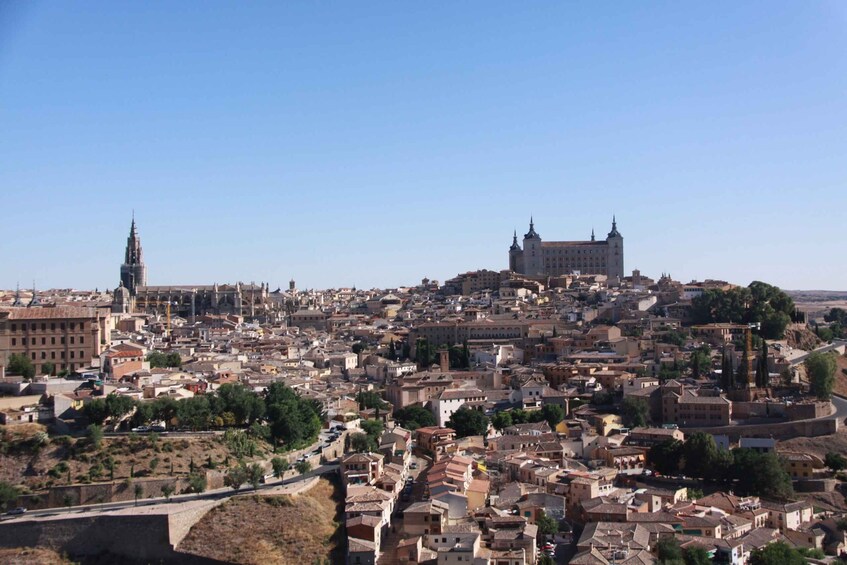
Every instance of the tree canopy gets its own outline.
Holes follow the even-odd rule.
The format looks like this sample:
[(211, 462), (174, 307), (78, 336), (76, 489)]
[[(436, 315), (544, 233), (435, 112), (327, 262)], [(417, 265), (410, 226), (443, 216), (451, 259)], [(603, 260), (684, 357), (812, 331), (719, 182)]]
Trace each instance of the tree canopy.
[(806, 565), (807, 561), (798, 550), (795, 549), (785, 542), (780, 541), (769, 544), (762, 548), (754, 550), (751, 554), (749, 563), (752, 565)]
[(646, 426), (649, 420), (649, 407), (645, 399), (639, 397), (627, 396), (623, 401), (621, 407), (621, 417), (624, 426), (630, 428)]
[(478, 435), (485, 435), (488, 428), (488, 418), (480, 411), (468, 408), (463, 406), (453, 414), (447, 424), (448, 426), (456, 431), (457, 437), (462, 437)]
[(30, 358), (22, 354), (11, 354), (7, 360), (6, 371), (10, 374), (22, 376), (25, 380), (30, 380), (34, 378), (35, 374), (35, 368)]
[(691, 320), (696, 324), (719, 323), (761, 323), (760, 335), (766, 339), (781, 339), (787, 326), (795, 315), (795, 306), (793, 300), (777, 287), (756, 280), (745, 288), (735, 288), (728, 290), (708, 289), (691, 301)]
[(430, 411), (419, 405), (411, 405), (401, 409), (395, 410), (394, 415), (394, 419), (404, 428), (413, 431), (421, 427), (436, 426), (436, 419)]
[(811, 352), (804, 362), (810, 385), (810, 391), (821, 400), (830, 400), (835, 382), (835, 374), (837, 367), (836, 359), (834, 353)]
[(153, 351), (147, 355), (146, 359), (150, 364), (150, 368), (179, 368), (182, 364), (181, 356), (175, 352), (165, 353), (157, 351)]

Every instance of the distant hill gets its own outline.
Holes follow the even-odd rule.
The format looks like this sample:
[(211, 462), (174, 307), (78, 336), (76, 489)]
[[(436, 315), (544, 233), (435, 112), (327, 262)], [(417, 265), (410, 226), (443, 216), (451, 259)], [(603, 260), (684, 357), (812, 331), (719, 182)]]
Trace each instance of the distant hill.
[(841, 301), (847, 301), (847, 291), (819, 290), (783, 290), (796, 302), (818, 302)]

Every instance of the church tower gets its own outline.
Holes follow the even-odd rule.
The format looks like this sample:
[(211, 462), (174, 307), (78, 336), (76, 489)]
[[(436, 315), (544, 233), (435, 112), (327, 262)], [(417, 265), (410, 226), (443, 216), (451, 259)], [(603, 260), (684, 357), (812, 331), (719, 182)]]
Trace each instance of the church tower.
[(530, 221), (529, 231), (524, 235), (523, 246), (523, 266), (524, 264), (523, 274), (530, 275), (544, 275), (544, 260), (541, 242), (541, 236), (535, 231), (533, 218)]
[(137, 287), (142, 287), (147, 285), (146, 268), (143, 261), (143, 256), (141, 244), (136, 230), (136, 226), (133, 215), (130, 232), (127, 243), (124, 262), (121, 266), (120, 273), (121, 284), (134, 296), (137, 292)]
[(616, 223), (616, 219), (613, 215), (612, 229), (608, 234), (606, 239), (608, 252), (607, 261), (607, 275), (609, 279), (615, 279), (620, 282), (624, 276), (623, 236), (618, 231)]
[(509, 268), (512, 272), (519, 273), (523, 272), (523, 251), (518, 243), (516, 231), (515, 230), (513, 237), (513, 241), (509, 251)]

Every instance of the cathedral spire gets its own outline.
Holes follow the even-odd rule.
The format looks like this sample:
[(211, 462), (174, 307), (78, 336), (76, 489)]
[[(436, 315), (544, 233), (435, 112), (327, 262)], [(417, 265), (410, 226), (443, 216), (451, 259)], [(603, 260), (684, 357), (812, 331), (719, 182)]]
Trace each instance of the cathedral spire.
[(592, 242), (595, 241), (595, 235), (594, 228), (592, 228), (591, 235), (591, 240)]
[(143, 252), (135, 221), (133, 210), (130, 232), (127, 241), (125, 252), (125, 259), (121, 267), (121, 279), (123, 286), (129, 290), (134, 295), (138, 286), (147, 286), (146, 271), (146, 267), (143, 261)]
[(514, 230), (513, 239), (512, 246), (511, 244), (510, 250), (512, 251), (516, 250), (520, 250), (520, 247), (518, 243), (517, 237), (516, 230)]

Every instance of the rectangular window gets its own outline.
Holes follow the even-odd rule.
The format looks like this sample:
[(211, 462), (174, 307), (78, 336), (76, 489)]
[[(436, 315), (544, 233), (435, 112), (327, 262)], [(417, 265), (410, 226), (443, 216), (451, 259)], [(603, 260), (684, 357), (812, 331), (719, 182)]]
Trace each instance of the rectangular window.
[(51, 351), (51, 359), (55, 359), (55, 351)]
[(55, 345), (56, 343), (56, 339), (55, 337), (51, 337), (51, 345)]
[(11, 338), (11, 344), (12, 346), (16, 346), (16, 343), (17, 339), (15, 338)]
[(70, 323), (69, 329), (71, 330), (69, 331), (75, 331), (75, 323)]
[(42, 323), (41, 325), (41, 329), (42, 331), (46, 331), (46, 323)]
[(72, 360), (75, 356), (75, 352), (74, 351), (70, 351), (70, 357)]
[(80, 344), (84, 344), (84, 336), (80, 336), (79, 341)]
[(75, 338), (76, 337), (72, 336), (70, 338), (70, 344), (74, 344), (75, 342)]
[(43, 337), (41, 339), (41, 345), (46, 345), (46, 339), (47, 338)]
[(60, 330), (64, 331), (65, 329), (65, 323), (60, 323)]
[(17, 325), (13, 323), (12, 325), (11, 323), (11, 331), (13, 332), (17, 331)]
[(56, 328), (56, 324), (55, 323), (51, 323), (51, 331), (55, 331)]
[(63, 336), (61, 336), (60, 341), (63, 346), (65, 343), (65, 337)]

